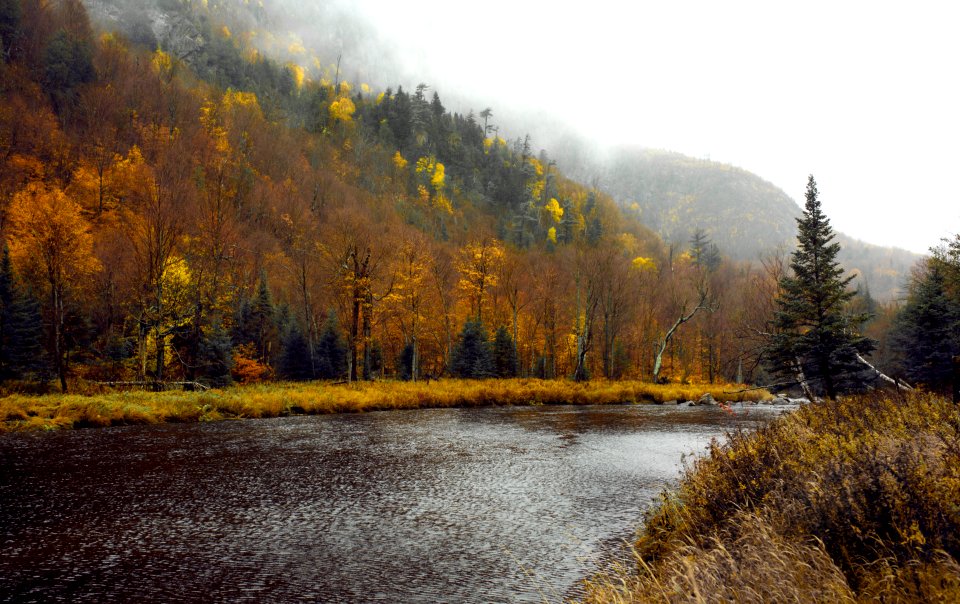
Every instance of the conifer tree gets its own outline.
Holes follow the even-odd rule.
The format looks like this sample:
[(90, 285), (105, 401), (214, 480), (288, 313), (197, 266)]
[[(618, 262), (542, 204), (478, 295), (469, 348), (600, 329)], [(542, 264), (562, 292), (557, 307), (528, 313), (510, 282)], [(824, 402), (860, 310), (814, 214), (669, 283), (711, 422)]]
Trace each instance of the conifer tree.
[(317, 361), (317, 377), (323, 379), (340, 379), (347, 373), (347, 346), (343, 338), (336, 315), (333, 311), (330, 311), (317, 345), (316, 355)]
[(412, 380), (413, 375), (414, 353), (414, 347), (412, 342), (408, 342), (401, 351), (398, 360), (398, 366), (397, 370), (399, 379), (406, 381)]
[(465, 324), (458, 343), (453, 352), (451, 362), (451, 371), (455, 377), (475, 379), (491, 377), (494, 373), (493, 359), (484, 325), (478, 320), (468, 320)]
[(279, 376), (283, 379), (295, 381), (306, 381), (314, 378), (312, 366), (311, 351), (307, 341), (302, 332), (297, 325), (293, 324), (289, 329), (284, 339), (277, 369)]
[(691, 246), (690, 251), (693, 262), (696, 266), (705, 270), (709, 273), (713, 272), (719, 267), (721, 260), (719, 249), (715, 243), (712, 243), (709, 237), (703, 229), (697, 228), (691, 238), (690, 244)]
[(198, 359), (202, 376), (201, 380), (206, 384), (215, 388), (222, 388), (232, 384), (231, 371), (233, 367), (232, 347), (231, 338), (220, 322), (216, 321), (213, 326), (206, 330), (199, 344)]
[(904, 359), (904, 372), (907, 379), (941, 393), (956, 392), (960, 384), (956, 384), (954, 359), (960, 354), (960, 304), (948, 294), (946, 269), (940, 261), (933, 259), (927, 262), (926, 270), (914, 279), (905, 305), (897, 316), (893, 334), (894, 345), (901, 353)]
[(869, 353), (874, 347), (873, 342), (855, 332), (855, 326), (861, 324), (866, 318), (850, 316), (846, 305), (856, 293), (848, 288), (853, 276), (846, 277), (836, 258), (840, 249), (828, 220), (822, 211), (815, 180), (811, 174), (808, 181), (804, 213), (798, 220), (798, 244), (790, 260), (791, 273), (780, 280), (780, 293), (774, 318), (775, 336), (768, 353), (772, 369), (780, 375), (799, 380), (801, 375), (818, 387), (829, 398), (858, 386), (857, 374), (862, 367), (858, 355)]
[(7, 379), (23, 379), (43, 366), (43, 328), (39, 305), (33, 297), (18, 284), (12, 265), (8, 249), (5, 245), (0, 261), (0, 381)]
[(506, 327), (500, 325), (495, 334), (492, 353), (494, 370), (495, 376), (499, 378), (512, 378), (517, 376), (517, 360), (516, 351), (512, 337)]

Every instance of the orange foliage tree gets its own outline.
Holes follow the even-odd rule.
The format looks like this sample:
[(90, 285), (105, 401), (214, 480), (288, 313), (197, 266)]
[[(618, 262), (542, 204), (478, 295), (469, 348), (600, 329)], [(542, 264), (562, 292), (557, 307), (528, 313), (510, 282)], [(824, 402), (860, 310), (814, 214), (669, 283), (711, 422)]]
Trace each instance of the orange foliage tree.
[(9, 213), (12, 237), (11, 253), (25, 275), (31, 275), (40, 291), (45, 291), (52, 330), (50, 337), (50, 349), (62, 390), (66, 393), (66, 346), (64, 327), (67, 308), (81, 293), (86, 281), (100, 267), (93, 253), (90, 225), (82, 215), (79, 205), (64, 194), (62, 190), (39, 183), (32, 183), (14, 196)]

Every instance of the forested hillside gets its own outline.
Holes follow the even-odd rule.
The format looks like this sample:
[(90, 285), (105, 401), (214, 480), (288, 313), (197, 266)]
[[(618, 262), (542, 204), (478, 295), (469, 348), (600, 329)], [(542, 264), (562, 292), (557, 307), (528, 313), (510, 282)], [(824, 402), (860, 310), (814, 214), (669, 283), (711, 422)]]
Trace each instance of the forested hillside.
[[(801, 211), (796, 202), (780, 189), (750, 172), (733, 166), (665, 151), (622, 148), (609, 151), (601, 161), (573, 153), (578, 143), (572, 142), (565, 146), (558, 162), (563, 168), (572, 168), (583, 181), (596, 180), (601, 188), (617, 199), (628, 213), (632, 210), (647, 225), (659, 233), (668, 242), (687, 242), (696, 229), (703, 229), (727, 256), (740, 260), (756, 260), (781, 248), (790, 249), (795, 244), (796, 220)], [(840, 260), (846, 269), (862, 276), (859, 285), (869, 290), (875, 298), (886, 301), (902, 298), (910, 270), (920, 259), (919, 255), (900, 249), (869, 244), (839, 233), (838, 240), (842, 245)]]
[[(56, 381), (66, 390), (71, 380), (187, 380), (217, 385), (273, 379), (361, 379), (385, 376), (605, 376), (707, 381), (762, 378), (759, 352), (748, 339), (767, 321), (775, 269), (723, 259), (722, 233), (700, 232), (689, 217), (678, 217), (696, 236), (665, 246), (636, 210), (622, 210), (607, 194), (567, 179), (545, 152), (534, 152), (528, 139), (506, 140), (497, 136), (490, 111), (451, 113), (430, 87), (376, 89), (321, 68), (312, 78), (301, 65), (270, 60), (252, 44), (258, 33), (235, 31), (248, 5), (178, 2), (142, 5), (129, 35), (93, 29), (81, 2), (25, 0), (0, 3), (3, 47), (0, 84), (0, 227), (6, 247), (0, 278), (0, 369), (5, 380)], [(171, 25), (186, 33), (164, 38)]]
[[(338, 2), (289, 3), (285, 2), (251, 3), (234, 0), (211, 2), (148, 2), (137, 0), (88, 0), (86, 4), (102, 26), (123, 31), (127, 37), (149, 48), (160, 46), (185, 62), (204, 79), (222, 86), (255, 91), (270, 116), (279, 111), (289, 120), (298, 118), (300, 126), (310, 124), (309, 108), (275, 107), (275, 91), (269, 90), (240, 63), (230, 47), (238, 43), (248, 56), (255, 52), (276, 59), (283, 68), (272, 80), (311, 78), (333, 83), (343, 74), (385, 87), (392, 84), (390, 77), (404, 70), (393, 62), (389, 47), (380, 41), (370, 25)], [(536, 132), (550, 148), (556, 146), (555, 159), (562, 170), (581, 183), (593, 183), (620, 203), (626, 214), (637, 217), (669, 243), (684, 246), (698, 229), (703, 229), (726, 257), (754, 262), (782, 248), (792, 248), (800, 206), (780, 189), (744, 169), (672, 152), (625, 148), (602, 151), (576, 137), (556, 138), (557, 124), (547, 124), (542, 116), (515, 116), (506, 107), (507, 129), (517, 133)], [(910, 269), (920, 257), (904, 250), (873, 245), (840, 234), (842, 265), (862, 277), (858, 284), (880, 301), (901, 299)], [(218, 27), (232, 33), (228, 36), (208, 35)], [(484, 126), (499, 127), (488, 119)]]

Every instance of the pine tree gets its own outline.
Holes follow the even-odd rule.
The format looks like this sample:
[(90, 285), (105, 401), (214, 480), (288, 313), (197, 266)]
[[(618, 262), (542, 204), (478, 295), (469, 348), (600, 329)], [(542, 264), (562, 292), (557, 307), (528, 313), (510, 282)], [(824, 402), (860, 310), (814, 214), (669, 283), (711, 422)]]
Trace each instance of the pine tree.
[(200, 381), (214, 388), (221, 388), (231, 385), (233, 381), (231, 371), (233, 367), (232, 344), (228, 331), (218, 321), (204, 333), (199, 345), (198, 355), (199, 367), (202, 376)]
[(12, 265), (8, 249), (5, 245), (0, 260), (0, 381), (8, 379), (23, 379), (43, 368), (43, 328), (39, 305), (35, 299), (18, 284)]
[(451, 371), (455, 377), (475, 379), (491, 377), (494, 373), (493, 359), (485, 328), (479, 320), (468, 320), (465, 324), (458, 343), (453, 352), (451, 360)]
[(516, 352), (513, 340), (509, 332), (506, 327), (502, 326), (497, 329), (494, 339), (492, 354), (495, 377), (502, 378), (512, 378), (517, 376), (517, 361)]
[(717, 245), (711, 242), (709, 237), (703, 229), (699, 228), (695, 230), (690, 242), (691, 247), (690, 251), (693, 262), (696, 266), (705, 270), (709, 273), (713, 272), (719, 267), (721, 260), (719, 249)]
[(846, 277), (836, 258), (840, 249), (828, 220), (822, 211), (815, 180), (811, 174), (807, 185), (805, 211), (798, 220), (798, 245), (791, 257), (790, 267), (792, 274), (781, 278), (774, 323), (776, 336), (768, 352), (773, 371), (795, 379), (800, 371), (829, 398), (858, 386), (857, 373), (862, 367), (857, 355), (871, 352), (874, 342), (855, 333), (855, 326), (863, 322), (865, 317), (852, 317), (847, 311), (847, 304), (855, 294), (848, 286), (854, 276)]
[(250, 306), (250, 320), (255, 338), (253, 342), (256, 346), (259, 361), (266, 365), (271, 365), (271, 356), (273, 344), (277, 337), (277, 331), (276, 315), (265, 273), (261, 273), (257, 295)]
[(926, 270), (914, 278), (906, 303), (898, 315), (893, 332), (894, 345), (901, 353), (905, 360), (903, 369), (907, 379), (920, 384), (931, 390), (945, 394), (956, 390), (960, 384), (955, 384), (954, 360), (960, 353), (960, 304), (948, 294), (946, 270), (942, 263), (935, 259), (927, 262)]
[(281, 353), (278, 363), (277, 371), (281, 378), (294, 381), (306, 381), (314, 378), (312, 366), (310, 346), (299, 327), (294, 324), (289, 329), (284, 339)]
[(317, 377), (323, 379), (340, 379), (347, 373), (347, 346), (343, 339), (335, 312), (330, 311), (316, 347), (317, 369)]
[(408, 342), (401, 351), (398, 360), (398, 376), (400, 380), (407, 381), (412, 380), (413, 374), (414, 352), (414, 347), (413, 342)]

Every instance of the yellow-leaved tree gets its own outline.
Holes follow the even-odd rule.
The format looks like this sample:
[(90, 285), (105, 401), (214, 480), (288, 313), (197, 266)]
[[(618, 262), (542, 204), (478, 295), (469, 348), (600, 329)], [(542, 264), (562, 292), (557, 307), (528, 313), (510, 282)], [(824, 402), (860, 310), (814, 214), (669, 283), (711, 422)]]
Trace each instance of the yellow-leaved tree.
[(83, 216), (79, 205), (58, 188), (50, 188), (41, 183), (31, 183), (13, 197), (9, 210), (12, 237), (11, 253), (22, 274), (31, 276), (38, 291), (44, 292), (52, 329), (50, 354), (53, 358), (62, 390), (66, 393), (66, 340), (64, 336), (64, 326), (67, 305), (77, 297), (92, 274), (99, 270), (99, 264), (93, 253), (90, 225)]
[(499, 269), (504, 259), (505, 251), (502, 243), (495, 239), (484, 239), (478, 242), (471, 242), (461, 249), (456, 267), (460, 275), (458, 286), (469, 302), (471, 315), (481, 322), (485, 295), (489, 288), (497, 285)]

